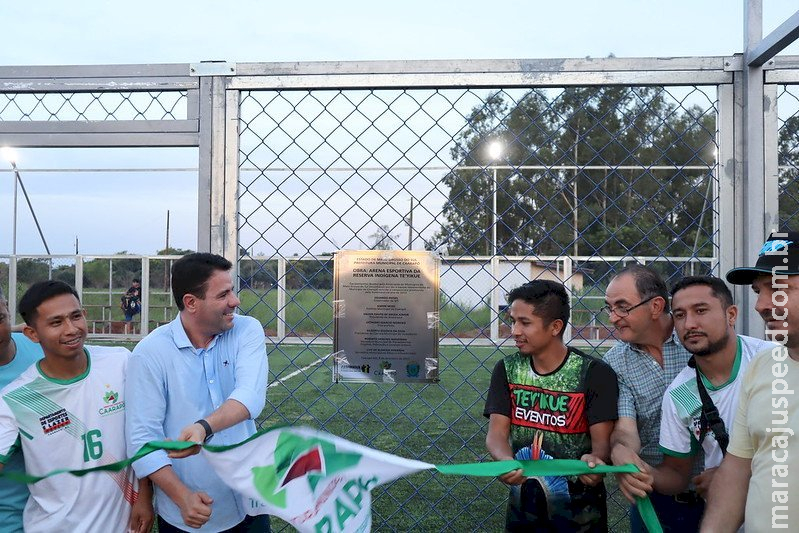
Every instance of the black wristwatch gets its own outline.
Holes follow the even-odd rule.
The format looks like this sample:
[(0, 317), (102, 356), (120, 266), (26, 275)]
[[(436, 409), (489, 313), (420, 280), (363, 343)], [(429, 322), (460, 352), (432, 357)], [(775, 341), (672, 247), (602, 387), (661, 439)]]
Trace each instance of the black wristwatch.
[(205, 438), (203, 442), (205, 443), (209, 441), (214, 434), (214, 433), (209, 423), (204, 419), (199, 420), (194, 423), (201, 425), (204, 429), (206, 433)]

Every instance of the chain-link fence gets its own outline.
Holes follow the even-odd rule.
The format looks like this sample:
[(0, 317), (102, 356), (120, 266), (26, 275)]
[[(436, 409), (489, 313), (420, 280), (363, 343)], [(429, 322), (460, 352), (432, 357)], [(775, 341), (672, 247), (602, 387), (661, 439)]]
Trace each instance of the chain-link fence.
[(55, 121), (70, 122), (74, 121), (165, 120), (185, 119), (187, 115), (187, 91), (171, 91), (169, 92), (134, 92), (60, 93), (0, 93), (0, 115), (3, 121)]
[[(718, 272), (717, 96), (715, 86), (661, 87), (593, 86), (552, 88), (301, 90), (243, 91), (240, 102), (239, 244), (243, 255), (240, 272), (243, 311), (276, 317), (267, 327), (273, 381), (269, 391), (270, 407), (262, 423), (308, 423), (383, 450), (435, 463), (485, 459), (483, 404), (491, 369), (503, 352), (505, 292), (531, 278), (548, 277), (563, 280), (572, 291), (572, 339), (603, 354), (612, 340), (604, 317), (597, 317), (608, 278), (634, 255), (657, 266), (667, 279), (689, 273)], [(332, 253), (343, 248), (426, 249), (442, 252), (441, 383), (434, 385), (372, 385), (331, 383)], [(379, 491), (374, 504), (377, 529), (500, 530), (505, 494), (493, 481), (465, 479), (445, 484), (437, 476), (421, 474)], [(626, 528), (626, 505), (616, 492), (611, 499), (613, 529)]]
[(780, 229), (788, 227), (797, 229), (797, 216), (799, 216), (799, 85), (779, 85), (777, 99), (778, 117), (778, 164), (779, 202), (779, 221)]
[[(63, 281), (75, 287), (86, 312), (89, 333), (94, 339), (121, 340), (135, 340), (175, 318), (178, 312), (171, 294), (171, 281), (168, 274), (172, 264), (180, 256), (135, 256), (131, 255), (89, 256), (78, 255), (18, 256), (0, 256), (0, 287), (6, 295), (11, 294), (10, 287), (14, 285), (17, 295), (22, 295), (32, 283), (47, 279)], [(135, 280), (141, 282), (141, 312), (135, 316), (130, 324), (125, 324), (125, 314), (121, 305), (122, 299)], [(22, 318), (17, 313), (13, 322), (21, 324)]]
[[(742, 71), (733, 58), (690, 58), (666, 60), (608, 60), (397, 63), (331, 65), (193, 65), (112, 67), (107, 79), (94, 67), (81, 80), (79, 67), (57, 69), (52, 79), (33, 67), (24, 91), (0, 68), (0, 143), (21, 146), (199, 146), (198, 247), (236, 258), (242, 312), (258, 317), (265, 327), (271, 372), (267, 406), (260, 424), (301, 422), (389, 452), (434, 463), (484, 460), (486, 423), (482, 411), (492, 366), (506, 351), (505, 292), (524, 281), (540, 277), (563, 280), (572, 294), (571, 342), (601, 356), (614, 340), (605, 318), (597, 313), (612, 274), (632, 260), (652, 264), (670, 281), (684, 274), (721, 273), (736, 259), (742, 190), (736, 182), (742, 155), (735, 78)], [(428, 249), (442, 254), (439, 384), (332, 384), (332, 255), (339, 249)], [(75, 279), (98, 334), (121, 339), (113, 324), (121, 318), (118, 301), (133, 276), (141, 276), (144, 288), (140, 335), (175, 316), (167, 282), (171, 257), (64, 256), (56, 258), (0, 256), (0, 274), (5, 292), (24, 290), (20, 276)], [(491, 479), (453, 479), (422, 472), (375, 491), (375, 530), (501, 530), (507, 490)], [(780, 212), (784, 224), (796, 215), (796, 86), (778, 85)], [(627, 505), (609, 479), (611, 530), (626, 531)], [(766, 145), (766, 159), (777, 149)]]

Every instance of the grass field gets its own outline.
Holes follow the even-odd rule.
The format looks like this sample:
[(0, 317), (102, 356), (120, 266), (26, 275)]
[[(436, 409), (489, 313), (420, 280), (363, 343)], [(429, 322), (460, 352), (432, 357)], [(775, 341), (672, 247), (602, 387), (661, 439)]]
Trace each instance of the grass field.
[[(257, 423), (264, 428), (278, 424), (299, 424), (319, 428), (352, 441), (394, 454), (435, 464), (470, 462), (490, 460), (485, 451), (486, 419), (481, 415), (492, 368), (503, 352), (492, 347), (471, 346), (469, 338), (462, 338), (459, 345), (440, 346), (440, 382), (434, 384), (332, 383), (331, 345), (296, 345), (267, 343), (271, 382), (267, 394), (267, 405)], [(492, 478), (446, 476), (432, 472), (423, 472), (394, 482), (373, 492), (374, 531), (502, 531), (507, 488)], [(332, 335), (331, 295), (307, 289), (289, 294), (286, 311), (287, 329), (297, 334), (319, 335), (322, 330)], [(488, 327), (488, 312), (468, 312), (451, 303), (441, 310), (441, 334), (471, 332)], [(243, 291), (241, 308), (264, 323), (266, 332), (275, 327), (276, 291), (260, 294)], [(611, 531), (628, 532), (627, 504), (616, 490), (615, 479), (606, 478), (609, 495), (608, 507)], [(275, 531), (292, 529), (276, 520)]]
[[(258, 422), (263, 426), (287, 423), (309, 425), (383, 451), (436, 464), (490, 460), (485, 451), (484, 442), (487, 424), (482, 412), (491, 370), (502, 353), (487, 347), (441, 346), (441, 381), (436, 384), (388, 384), (332, 383), (331, 346), (269, 346), (270, 382), (267, 407)], [(431, 472), (423, 472), (397, 481), (374, 491), (374, 526), (376, 531), (502, 531), (507, 488), (491, 478), (447, 476)], [(607, 478), (611, 531), (627, 531), (626, 504), (620, 494), (616, 494), (615, 480)], [(287, 377), (304, 366), (308, 369), (292, 377)], [(313, 365), (322, 358), (326, 358), (321, 364)]]

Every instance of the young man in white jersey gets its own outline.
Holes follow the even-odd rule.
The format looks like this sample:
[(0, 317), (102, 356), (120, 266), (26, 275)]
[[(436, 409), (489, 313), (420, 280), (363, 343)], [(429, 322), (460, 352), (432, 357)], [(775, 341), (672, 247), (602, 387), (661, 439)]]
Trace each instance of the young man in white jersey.
[[(18, 446), (22, 447), (26, 472), (31, 475), (42, 475), (56, 469), (82, 469), (113, 463), (126, 458), (124, 427), (125, 411), (125, 376), (129, 352), (126, 348), (84, 346), (87, 330), (85, 315), (75, 290), (63, 282), (45, 281), (33, 284), (19, 301), (19, 311), (26, 323), (24, 334), (43, 348), (44, 359), (30, 367), (0, 392), (0, 464)], [(149, 532), (153, 522), (152, 493), (148, 480), (136, 482), (131, 467), (118, 472), (99, 472), (81, 477), (66, 474), (50, 477), (29, 486), (31, 494), (23, 514), (25, 532), (77, 531), (86, 532)]]
[[(663, 462), (652, 470), (654, 491), (664, 494), (676, 494), (686, 490), (691, 481), (700, 497), (706, 497), (713, 476), (725, 453), (737, 405), (742, 378), (751, 360), (762, 350), (776, 346), (770, 342), (736, 334), (737, 307), (733, 304), (732, 293), (721, 279), (710, 276), (690, 276), (682, 279), (671, 288), (673, 318), (676, 331), (682, 344), (693, 355), (687, 367), (682, 370), (668, 387), (662, 401), (660, 436), (660, 448), (663, 453)], [(700, 448), (704, 451), (704, 472), (692, 478), (691, 473)]]

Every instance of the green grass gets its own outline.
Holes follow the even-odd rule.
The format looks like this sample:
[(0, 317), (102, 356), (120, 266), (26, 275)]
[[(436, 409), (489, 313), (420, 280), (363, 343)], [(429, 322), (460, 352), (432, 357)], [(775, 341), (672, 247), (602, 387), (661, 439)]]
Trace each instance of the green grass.
[[(490, 460), (485, 450), (486, 419), (481, 415), (493, 365), (502, 355), (501, 351), (485, 347), (441, 346), (441, 381), (437, 384), (388, 384), (332, 383), (332, 362), (330, 358), (289, 379), (289, 374), (329, 354), (333, 347), (272, 345), (268, 347), (271, 385), (267, 394), (268, 405), (258, 423), (266, 427), (278, 424), (300, 424), (322, 429), (347, 439), (390, 453), (435, 464), (469, 462)], [(447, 531), (461, 529), (467, 531), (502, 531), (507, 488), (492, 478), (446, 476), (431, 472), (422, 472), (374, 490), (374, 527), (376, 531)], [(608, 491), (614, 495), (608, 503), (611, 531), (627, 531), (626, 504), (615, 488), (615, 480), (608, 478)]]
[[(404, 457), (439, 464), (490, 460), (484, 445), (487, 423), (482, 414), (492, 368), (503, 352), (492, 347), (470, 346), (468, 338), (461, 344), (440, 346), (440, 382), (436, 384), (332, 383), (331, 345), (310, 346), (267, 343), (270, 372), (267, 404), (258, 422), (261, 428), (281, 424), (299, 424), (321, 429), (355, 442)], [(428, 471), (401, 479), (373, 491), (374, 531), (502, 531), (507, 488), (492, 478), (446, 476)], [(306, 310), (330, 314), (329, 299), (307, 289), (293, 295), (287, 306), (288, 323), (301, 324)], [(614, 477), (605, 480), (610, 495), (608, 504), (610, 531), (628, 532), (627, 503), (617, 491)], [(250, 302), (263, 323), (268, 315), (275, 291), (269, 291), (264, 302), (252, 293), (242, 296), (242, 309)], [(473, 330), (474, 314), (456, 310), (442, 310), (442, 326), (469, 320)], [(275, 531), (290, 531), (291, 527), (274, 519)], [(319, 332), (305, 316), (306, 326), (311, 334)], [(288, 376), (304, 367), (309, 368), (292, 377)], [(331, 320), (323, 314), (314, 320)], [(601, 356), (605, 350), (601, 349), (595, 354)]]
[[(288, 290), (286, 294), (285, 315), (287, 334), (298, 336), (316, 336), (323, 333), (329, 336), (333, 335), (332, 291), (302, 290)], [(475, 336), (482, 330), (487, 330), (490, 323), (490, 309), (486, 306), (479, 306), (473, 310), (456, 303), (447, 303), (440, 308), (440, 332), (462, 336), (469, 334)], [(277, 330), (277, 290), (258, 292), (247, 289), (238, 294), (241, 300), (240, 307), (245, 314), (258, 318), (269, 334), (275, 335)]]

